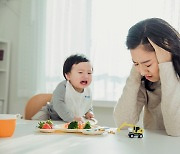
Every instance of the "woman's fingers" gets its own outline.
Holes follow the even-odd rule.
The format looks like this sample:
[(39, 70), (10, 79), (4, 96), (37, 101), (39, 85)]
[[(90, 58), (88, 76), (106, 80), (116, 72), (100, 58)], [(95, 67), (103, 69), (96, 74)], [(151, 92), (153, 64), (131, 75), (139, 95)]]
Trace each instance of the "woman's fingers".
[(158, 46), (148, 38), (148, 40), (155, 50), (156, 51), (157, 50), (159, 46)]
[(171, 61), (171, 58), (172, 56), (170, 52), (160, 47), (148, 38), (149, 41), (153, 48), (154, 48), (158, 62), (160, 63), (167, 62)]

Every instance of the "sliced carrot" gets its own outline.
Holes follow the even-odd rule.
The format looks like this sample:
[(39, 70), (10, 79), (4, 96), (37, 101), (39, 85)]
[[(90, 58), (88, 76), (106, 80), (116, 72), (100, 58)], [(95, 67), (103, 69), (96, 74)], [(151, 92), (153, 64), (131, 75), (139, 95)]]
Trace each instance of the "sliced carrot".
[(65, 123), (64, 126), (65, 128), (69, 128), (68, 127), (70, 123)]

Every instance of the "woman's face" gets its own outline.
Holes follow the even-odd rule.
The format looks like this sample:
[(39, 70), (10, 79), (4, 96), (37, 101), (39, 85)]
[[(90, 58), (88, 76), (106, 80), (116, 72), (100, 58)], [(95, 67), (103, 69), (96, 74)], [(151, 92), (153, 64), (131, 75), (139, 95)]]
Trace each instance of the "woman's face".
[(160, 80), (159, 71), (158, 63), (155, 52), (151, 51), (147, 51), (143, 45), (140, 45), (134, 49), (129, 50), (131, 51), (131, 53), (132, 59), (135, 66), (138, 72), (148, 80), (152, 82), (155, 82)]

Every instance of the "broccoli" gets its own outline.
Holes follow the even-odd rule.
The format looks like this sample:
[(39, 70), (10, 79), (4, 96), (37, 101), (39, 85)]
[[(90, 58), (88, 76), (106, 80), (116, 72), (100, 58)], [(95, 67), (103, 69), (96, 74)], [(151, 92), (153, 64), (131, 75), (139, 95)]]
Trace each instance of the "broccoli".
[(91, 129), (91, 125), (89, 121), (87, 121), (83, 129)]
[(68, 129), (78, 129), (78, 122), (77, 121), (73, 121), (68, 125)]

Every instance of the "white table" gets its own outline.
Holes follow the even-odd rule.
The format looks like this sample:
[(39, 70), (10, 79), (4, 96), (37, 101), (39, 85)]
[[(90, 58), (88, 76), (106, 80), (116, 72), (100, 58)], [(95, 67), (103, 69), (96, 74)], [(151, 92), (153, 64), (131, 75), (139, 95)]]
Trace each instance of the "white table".
[(78, 133), (42, 133), (38, 132), (36, 126), (38, 121), (18, 120), (17, 125), (15, 132), (13, 136), (8, 138), (0, 138), (0, 154), (34, 154), (38, 153), (49, 154), (180, 154), (180, 137), (175, 137), (167, 136), (164, 131), (153, 131), (145, 130), (144, 136), (145, 137), (141, 139), (137, 138), (130, 138), (127, 136), (128, 132), (127, 130), (122, 130), (120, 133), (116, 134), (92, 135), (85, 135)]

